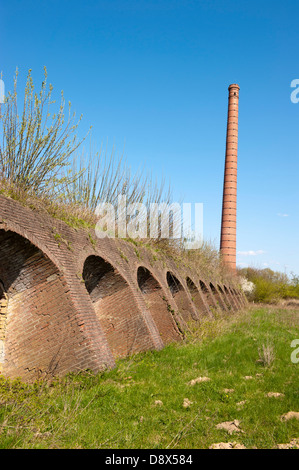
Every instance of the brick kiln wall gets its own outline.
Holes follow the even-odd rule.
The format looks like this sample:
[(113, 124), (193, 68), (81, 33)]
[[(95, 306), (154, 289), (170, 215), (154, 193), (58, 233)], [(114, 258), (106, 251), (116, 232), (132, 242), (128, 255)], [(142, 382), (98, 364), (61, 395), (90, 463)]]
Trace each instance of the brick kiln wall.
[(189, 319), (200, 321), (203, 315), (213, 317), (213, 309), (219, 309), (226, 313), (244, 306), (246, 302), (244, 295), (233, 285), (223, 285), (219, 279), (204, 279), (201, 273), (193, 271), (185, 266), (176, 266), (173, 260), (165, 258), (157, 260), (148, 249), (138, 247), (138, 252), (132, 243), (118, 239), (97, 239), (92, 231), (73, 229), (61, 221), (31, 210), (10, 199), (0, 196), (0, 371), (6, 376), (32, 380), (38, 377), (62, 375), (68, 372), (89, 369), (95, 372), (115, 366), (115, 358), (150, 349), (160, 349), (170, 341), (179, 341)]

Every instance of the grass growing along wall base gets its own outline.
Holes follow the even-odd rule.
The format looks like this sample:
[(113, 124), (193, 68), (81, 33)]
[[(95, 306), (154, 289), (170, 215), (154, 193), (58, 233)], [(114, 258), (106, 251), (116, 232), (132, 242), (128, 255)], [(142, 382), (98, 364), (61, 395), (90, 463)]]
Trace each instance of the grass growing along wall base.
[[(291, 342), (299, 336), (299, 310), (265, 307), (248, 309), (232, 317), (210, 320), (188, 336), (183, 344), (171, 344), (161, 351), (147, 352), (119, 361), (115, 370), (96, 375), (88, 372), (73, 374), (49, 384), (41, 382), (29, 385), (0, 378), (0, 448), (129, 448), (136, 449), (147, 448), (178, 449), (207, 448), (219, 442), (236, 442), (245, 448), (276, 448), (280, 444), (286, 444), (299, 437), (299, 420), (294, 417), (288, 420), (281, 418), (289, 412), (299, 412), (299, 376), (298, 371), (299, 363), (291, 362)], [(228, 421), (238, 423), (232, 435), (217, 426)]]

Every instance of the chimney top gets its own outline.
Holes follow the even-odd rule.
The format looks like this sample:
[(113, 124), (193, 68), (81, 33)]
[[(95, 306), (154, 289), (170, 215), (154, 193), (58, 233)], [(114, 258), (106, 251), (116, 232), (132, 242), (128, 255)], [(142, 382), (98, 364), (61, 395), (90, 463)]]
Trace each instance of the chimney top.
[(232, 84), (228, 87), (229, 91), (231, 88), (237, 88), (239, 91), (240, 87), (238, 84)]

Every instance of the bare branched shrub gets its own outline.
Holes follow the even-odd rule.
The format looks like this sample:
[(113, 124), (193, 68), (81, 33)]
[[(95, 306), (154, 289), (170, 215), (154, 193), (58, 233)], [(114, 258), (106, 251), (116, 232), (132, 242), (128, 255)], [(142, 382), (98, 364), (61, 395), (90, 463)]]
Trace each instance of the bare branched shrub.
[(109, 155), (106, 149), (104, 153), (102, 148), (96, 152), (91, 144), (88, 155), (83, 151), (72, 160), (72, 167), (69, 172), (72, 176), (71, 181), (66, 187), (66, 191), (61, 199), (65, 204), (69, 204), (90, 214), (94, 214), (95, 210), (100, 203), (109, 203), (113, 205), (117, 216), (118, 197), (121, 195), (126, 195), (126, 202), (127, 206), (130, 204), (142, 203), (148, 208), (153, 202), (158, 204), (162, 202), (170, 203), (171, 199), (171, 191), (170, 186), (166, 188), (164, 178), (159, 182), (152, 177), (152, 175), (141, 170), (133, 174), (123, 157), (116, 156), (114, 148)]
[(64, 115), (65, 101), (62, 92), (60, 105), (57, 112), (52, 113), (52, 106), (55, 102), (52, 98), (53, 85), (47, 86), (47, 71), (44, 67), (44, 79), (39, 92), (35, 92), (30, 69), (27, 78), (22, 109), (19, 113), (17, 86), (18, 70), (16, 73), (13, 92), (8, 93), (1, 111), (0, 171), (1, 189), (13, 191), (24, 192), (28, 195), (54, 197), (62, 192), (66, 186), (72, 182), (74, 175), (62, 174), (62, 169), (70, 165), (70, 158), (82, 141), (78, 141), (76, 133), (79, 122), (74, 124), (75, 114), (71, 114), (71, 106), (69, 102), (68, 118), (66, 122)]
[[(212, 274), (227, 279), (229, 274), (220, 260), (219, 253), (210, 243), (204, 243), (198, 250), (185, 250), (184, 239), (174, 237), (173, 232), (178, 223), (174, 211), (167, 212), (172, 201), (171, 188), (166, 186), (163, 178), (159, 181), (143, 170), (133, 173), (122, 157), (117, 157), (113, 148), (110, 154), (102, 148), (97, 152), (90, 143), (89, 153), (81, 149), (81, 145), (85, 138), (78, 140), (76, 132), (81, 119), (76, 123), (69, 103), (68, 118), (64, 117), (65, 103), (63, 92), (58, 110), (53, 112), (52, 85), (47, 86), (47, 71), (45, 67), (43, 80), (40, 90), (36, 93), (30, 69), (27, 78), (23, 103), (19, 113), (17, 82), (18, 72), (16, 72), (13, 92), (8, 94), (2, 107), (0, 117), (0, 194), (13, 198), (34, 209), (47, 212), (53, 217), (63, 220), (73, 226), (95, 226), (97, 219), (95, 211), (99, 203), (110, 203), (116, 208), (119, 195), (126, 195), (126, 205), (142, 203), (148, 209), (155, 203), (158, 207), (160, 221), (165, 215), (170, 222), (170, 237), (164, 235), (160, 224), (156, 236), (149, 238), (151, 223), (149, 219), (149, 209), (145, 215), (147, 226), (147, 245), (155, 250), (173, 258), (176, 263), (182, 263), (201, 271), (208, 277)], [(118, 211), (115, 211), (117, 225)], [(135, 218), (132, 214), (126, 217)]]
[[(116, 206), (118, 195), (126, 194), (127, 204), (140, 203), (147, 205), (153, 203), (170, 202), (170, 188), (165, 190), (165, 182), (154, 180), (150, 174), (140, 171), (133, 174), (123, 159), (116, 156), (113, 148), (111, 155), (95, 150), (91, 145), (88, 153), (78, 150), (84, 140), (78, 140), (76, 132), (81, 119), (75, 124), (75, 113), (71, 114), (71, 107), (69, 102), (68, 116), (65, 120), (65, 101), (62, 91), (60, 105), (56, 111), (53, 107), (55, 103), (52, 99), (53, 86), (47, 86), (47, 71), (44, 67), (44, 78), (40, 90), (36, 93), (30, 69), (27, 76), (22, 108), (19, 113), (19, 105), (17, 85), (18, 71), (16, 73), (13, 92), (8, 93), (0, 115), (0, 193), (36, 207), (42, 206), (56, 215), (64, 214), (71, 209), (73, 214), (87, 218), (89, 222), (94, 218), (94, 212), (99, 202), (107, 202)], [(59, 204), (59, 207), (54, 207), (52, 203)]]
[(275, 354), (273, 345), (271, 345), (267, 343), (268, 344), (263, 344), (261, 348), (258, 349), (259, 357), (258, 362), (262, 364), (263, 366), (267, 367), (271, 366), (275, 359)]

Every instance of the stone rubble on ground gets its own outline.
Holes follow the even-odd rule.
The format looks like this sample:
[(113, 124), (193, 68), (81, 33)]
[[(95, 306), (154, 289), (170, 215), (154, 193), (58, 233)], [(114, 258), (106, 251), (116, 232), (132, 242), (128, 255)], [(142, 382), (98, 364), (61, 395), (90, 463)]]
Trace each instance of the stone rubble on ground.
[(240, 422), (239, 420), (235, 420), (231, 421), (228, 421), (220, 423), (217, 425), (216, 426), (217, 429), (222, 429), (226, 430), (229, 434), (232, 434), (234, 432), (243, 432), (240, 428), (239, 426)]
[(211, 379), (207, 377), (199, 377), (195, 379), (192, 379), (189, 383), (189, 385), (195, 385), (196, 383), (207, 382), (205, 381), (210, 381)]
[(192, 404), (194, 403), (187, 398), (184, 398), (183, 405), (184, 408), (188, 408)]
[(299, 421), (299, 412), (291, 411), (281, 416), (281, 420), (283, 421), (287, 421), (293, 418), (298, 419)]
[(299, 449), (299, 438), (294, 438), (296, 439), (292, 439), (289, 443), (285, 444), (278, 444), (277, 447), (279, 449)]
[(246, 449), (246, 447), (236, 442), (219, 442), (221, 443), (216, 443), (211, 445), (209, 448), (210, 449)]
[(282, 393), (274, 392), (271, 392), (267, 393), (268, 398), (269, 397), (273, 397), (278, 398), (278, 397), (282, 397), (285, 395)]
[(155, 406), (162, 406), (163, 404), (164, 403), (160, 400), (155, 400)]
[(244, 405), (246, 402), (246, 400), (244, 400), (239, 402), (236, 404), (236, 405), (240, 407)]

